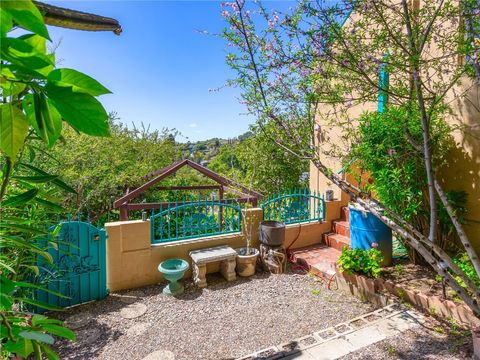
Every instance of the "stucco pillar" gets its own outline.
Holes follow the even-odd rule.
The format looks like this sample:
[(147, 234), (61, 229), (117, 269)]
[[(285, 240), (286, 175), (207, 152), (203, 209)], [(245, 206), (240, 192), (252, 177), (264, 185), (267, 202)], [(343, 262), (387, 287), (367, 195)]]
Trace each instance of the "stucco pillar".
[(259, 238), (259, 231), (260, 223), (263, 218), (263, 212), (261, 208), (251, 208), (242, 211), (243, 220), (242, 225), (242, 233), (245, 237), (250, 235), (251, 242), (251, 246), (258, 248), (260, 243)]

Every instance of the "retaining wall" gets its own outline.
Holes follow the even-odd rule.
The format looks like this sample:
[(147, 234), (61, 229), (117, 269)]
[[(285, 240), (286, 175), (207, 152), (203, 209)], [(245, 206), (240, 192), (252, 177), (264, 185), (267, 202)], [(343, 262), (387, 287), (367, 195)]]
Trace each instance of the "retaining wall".
[[(108, 234), (107, 247), (107, 286), (110, 291), (129, 289), (156, 284), (163, 281), (163, 277), (157, 270), (159, 263), (170, 258), (180, 258), (192, 263), (188, 253), (193, 250), (223, 245), (228, 245), (234, 248), (245, 246), (245, 240), (246, 232), (251, 232), (251, 246), (259, 248), (259, 226), (264, 214), (260, 208), (244, 210), (245, 223), (241, 232), (237, 233), (221, 235), (169, 242), (158, 244), (151, 244), (150, 221), (139, 220), (112, 222), (104, 225)], [(313, 222), (287, 225), (285, 247), (298, 248), (321, 242), (322, 233), (330, 231), (332, 220), (340, 217), (340, 201), (325, 202), (326, 218), (324, 222)], [(216, 272), (219, 268), (219, 263), (211, 263), (207, 268), (207, 273)], [(188, 270), (185, 277), (191, 277), (191, 270)]]

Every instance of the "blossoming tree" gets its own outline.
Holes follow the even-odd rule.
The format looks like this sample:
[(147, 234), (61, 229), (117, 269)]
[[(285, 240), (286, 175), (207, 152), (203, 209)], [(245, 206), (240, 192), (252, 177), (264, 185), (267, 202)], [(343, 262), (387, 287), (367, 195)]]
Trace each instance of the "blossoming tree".
[[(230, 24), (223, 34), (232, 50), (227, 56), (227, 62), (238, 74), (229, 84), (243, 89), (242, 98), (251, 113), (257, 116), (258, 124), (278, 146), (302, 159), (308, 159), (323, 175), (389, 226), (398, 234), (430, 264), (476, 313), (480, 314), (477, 300), (480, 293), (475, 284), (465, 275), (436, 241), (438, 218), (437, 198), (441, 203), (476, 271), (480, 275), (480, 263), (445, 191), (436, 177), (438, 168), (435, 164), (436, 149), (432, 147), (433, 121), (452, 110), (447, 97), (460, 82), (468, 85), (467, 89), (478, 85), (479, 69), (478, 15), (479, 10), (475, 1), (442, 1), (409, 2), (405, 0), (393, 2), (387, 0), (361, 1), (344, 0), (334, 5), (320, 1), (303, 1), (286, 14), (267, 10), (261, 3), (249, 7), (241, 0), (223, 5), (222, 14)], [(371, 196), (356, 185), (348, 182), (327, 166), (326, 157), (346, 155), (355, 143), (357, 120), (354, 109), (377, 101), (381, 95), (384, 108), (399, 108), (406, 112), (404, 137), (423, 161), (426, 186), (429, 223), (426, 233), (416, 228), (403, 217)], [(329, 133), (322, 127), (333, 127), (340, 134), (334, 142), (329, 140)], [(410, 119), (414, 119), (420, 135), (411, 134)], [(460, 279), (465, 282), (468, 291), (460, 286)]]

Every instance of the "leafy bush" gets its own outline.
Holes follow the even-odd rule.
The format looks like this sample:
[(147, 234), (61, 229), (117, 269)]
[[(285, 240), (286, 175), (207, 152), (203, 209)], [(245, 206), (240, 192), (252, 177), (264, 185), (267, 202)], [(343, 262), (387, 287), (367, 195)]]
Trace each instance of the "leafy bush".
[[(474, 282), (477, 287), (480, 287), (480, 279), (473, 266), (466, 252), (461, 254), (453, 259), (454, 263), (459, 266), (460, 269)], [(454, 277), (458, 283), (463, 287), (467, 289), (467, 287), (463, 280), (458, 276)]]
[(347, 274), (356, 273), (362, 274), (370, 277), (379, 278), (381, 271), (381, 264), (384, 258), (381, 252), (375, 248), (371, 248), (370, 250), (356, 249), (351, 249), (347, 247), (344, 247), (338, 262), (337, 262), (342, 272), (346, 272)]
[[(417, 110), (406, 107), (391, 107), (383, 113), (373, 112), (364, 112), (359, 120), (358, 134), (358, 141), (351, 154), (352, 158), (356, 159), (361, 173), (365, 173), (370, 177), (371, 181), (364, 183), (356, 170), (351, 170), (358, 179), (363, 190), (372, 194), (390, 209), (398, 214), (411, 223), (427, 236), (429, 227), (429, 205), (427, 180), (424, 162), (414, 144), (422, 144), (422, 130)], [(445, 163), (446, 155), (452, 148), (454, 144), (451, 134), (451, 129), (440, 114), (432, 114), (431, 120), (429, 124), (431, 137), (430, 144), (434, 156), (432, 160), (434, 168), (437, 172)], [(437, 230), (437, 243), (444, 249), (452, 248), (455, 232), (442, 204), (438, 199), (439, 219)], [(450, 191), (447, 195), (458, 216), (461, 220), (465, 214), (466, 193), (462, 191)]]

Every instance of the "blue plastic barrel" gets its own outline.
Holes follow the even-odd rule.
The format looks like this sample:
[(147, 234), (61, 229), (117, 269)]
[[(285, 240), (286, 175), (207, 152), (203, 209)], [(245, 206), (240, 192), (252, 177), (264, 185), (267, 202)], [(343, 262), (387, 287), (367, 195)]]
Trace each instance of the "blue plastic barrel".
[(377, 249), (382, 252), (384, 259), (383, 266), (389, 266), (392, 262), (392, 230), (369, 211), (361, 210), (351, 206), (349, 206), (350, 226), (350, 245), (352, 249), (360, 248), (368, 251), (372, 247), (372, 243), (377, 243), (378, 245)]

